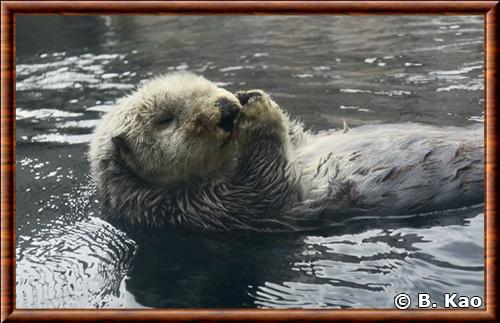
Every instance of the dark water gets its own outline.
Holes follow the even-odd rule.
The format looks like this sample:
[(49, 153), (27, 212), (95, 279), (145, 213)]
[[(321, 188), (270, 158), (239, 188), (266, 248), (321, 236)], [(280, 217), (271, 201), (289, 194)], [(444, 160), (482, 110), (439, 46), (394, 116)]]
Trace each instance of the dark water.
[(414, 121), (428, 124), (464, 126), (483, 122), (483, 18), (459, 16), (315, 17), (209, 17), (109, 17), (17, 16), (17, 89), (16, 96), (17, 176), (16, 181), (17, 213), (17, 307), (393, 307), (393, 296), (404, 291), (413, 296), (420, 292), (430, 293), (441, 307), (443, 292), (484, 296), (483, 205), (410, 218), (358, 221), (317, 232), (281, 235), (192, 234), (184, 232), (126, 233), (99, 219), (100, 206), (89, 170), (87, 151), (92, 129), (117, 98), (130, 92), (137, 84), (153, 75), (174, 70), (189, 70), (203, 75), (229, 90), (263, 88), (294, 116), (299, 117), (314, 131), (339, 127), (344, 117), (351, 126), (376, 123)]

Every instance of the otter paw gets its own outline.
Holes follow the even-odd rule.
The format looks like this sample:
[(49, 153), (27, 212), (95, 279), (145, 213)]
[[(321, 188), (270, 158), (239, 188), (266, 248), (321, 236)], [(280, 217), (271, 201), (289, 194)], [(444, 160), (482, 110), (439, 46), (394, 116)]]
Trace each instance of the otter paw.
[(242, 106), (246, 105), (250, 100), (251, 99), (253, 99), (261, 97), (264, 93), (262, 90), (251, 90), (249, 91), (239, 91), (235, 93), (236, 96), (240, 102)]
[(285, 127), (285, 118), (284, 113), (278, 105), (262, 90), (251, 90), (249, 91), (240, 91), (236, 93), (236, 95), (243, 107), (240, 113), (240, 125), (244, 127), (258, 127), (260, 128), (264, 127), (277, 130), (279, 129), (283, 130)]

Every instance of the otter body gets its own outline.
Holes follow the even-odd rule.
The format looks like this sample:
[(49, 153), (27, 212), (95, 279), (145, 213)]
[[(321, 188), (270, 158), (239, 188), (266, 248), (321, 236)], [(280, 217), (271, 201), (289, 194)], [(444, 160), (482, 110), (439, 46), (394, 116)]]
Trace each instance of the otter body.
[(481, 203), (483, 199), (483, 137), (481, 125), (466, 128), (450, 127), (437, 127), (419, 124), (405, 123), (362, 126), (350, 130), (346, 133), (339, 131), (330, 131), (312, 136), (298, 149), (298, 160), (303, 170), (303, 184), (306, 190), (306, 199), (322, 201), (327, 204), (336, 201), (337, 192), (343, 192), (338, 198), (345, 199), (349, 206), (355, 206), (363, 209), (394, 214), (420, 213), (459, 207)]
[(259, 90), (231, 93), (198, 76), (184, 73), (167, 75), (148, 82), (131, 95), (122, 99), (97, 128), (90, 149), (91, 165), (105, 209), (104, 215), (127, 225), (151, 227), (173, 226), (199, 230), (229, 230), (284, 231), (306, 229), (335, 222), (338, 217), (367, 213), (403, 214), (424, 212), (481, 203), (483, 194), (483, 142), (481, 128), (440, 128), (414, 124), (365, 126), (346, 131), (331, 131), (313, 135), (304, 131), (300, 123), (292, 120), (268, 95)]

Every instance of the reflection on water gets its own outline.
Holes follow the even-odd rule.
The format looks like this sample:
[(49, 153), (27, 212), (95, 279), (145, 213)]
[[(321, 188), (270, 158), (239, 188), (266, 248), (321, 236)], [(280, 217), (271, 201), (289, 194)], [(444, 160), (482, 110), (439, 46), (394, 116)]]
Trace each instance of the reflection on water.
[(229, 90), (263, 88), (294, 116), (299, 117), (314, 131), (340, 127), (344, 118), (351, 125), (409, 121), (440, 125), (464, 126), (483, 122), (483, 18), (479, 16), (377, 16), (371, 17), (191, 16), (179, 17), (121, 16), (103, 17), (21, 16), (16, 17), (16, 96), (17, 176), (16, 180), (17, 226), (17, 307), (391, 307), (394, 294), (428, 292), (442, 305), (442, 292), (457, 292), (463, 295), (483, 295), (483, 206), (413, 218), (347, 222), (346, 227), (297, 235), (245, 236), (196, 235), (184, 232), (125, 233), (98, 218), (100, 207), (89, 171), (87, 151), (93, 128), (116, 100), (153, 75), (170, 71), (188, 70), (203, 75)]
[[(413, 299), (417, 299), (419, 291), (429, 293), (439, 306), (443, 306), (443, 292), (451, 291), (472, 297), (478, 293), (478, 286), (483, 283), (483, 244), (475, 236), (470, 236), (470, 231), (481, 231), (483, 227), (483, 213), (471, 219), (464, 219), (462, 223), (448, 226), (445, 231), (441, 226), (426, 228), (369, 229), (358, 234), (341, 234), (332, 236), (314, 235), (304, 238), (301, 258), (295, 260), (290, 269), (312, 280), (313, 284), (299, 280), (279, 282), (267, 281), (254, 290), (257, 305), (264, 307), (349, 307), (359, 304), (369, 307), (393, 307), (392, 299), (387, 295), (396, 295), (402, 292), (408, 293)], [(468, 257), (464, 260), (463, 253), (468, 253)], [(457, 236), (463, 237), (461, 241), (456, 240)], [(469, 272), (468, 276), (464, 277), (463, 272)]]
[(36, 307), (52, 308), (57, 307), (119, 307), (123, 306), (119, 298), (121, 294), (127, 295), (120, 288), (135, 250), (135, 243), (123, 233), (117, 230), (107, 223), (95, 217), (90, 217), (85, 221), (79, 222), (71, 226), (65, 226), (61, 221), (55, 221), (50, 229), (42, 229), (33, 236), (21, 236), (16, 253), (17, 297), (17, 308), (33, 307), (33, 300), (37, 301)]

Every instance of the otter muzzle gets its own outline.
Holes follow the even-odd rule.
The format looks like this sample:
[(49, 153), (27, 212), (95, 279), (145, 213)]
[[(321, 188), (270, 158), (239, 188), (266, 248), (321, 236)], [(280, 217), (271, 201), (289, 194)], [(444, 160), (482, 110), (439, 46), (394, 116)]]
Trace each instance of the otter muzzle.
[(221, 99), (218, 103), (219, 108), (221, 117), (217, 126), (227, 132), (232, 132), (234, 128), (235, 119), (240, 111), (240, 109), (237, 104), (226, 99)]

